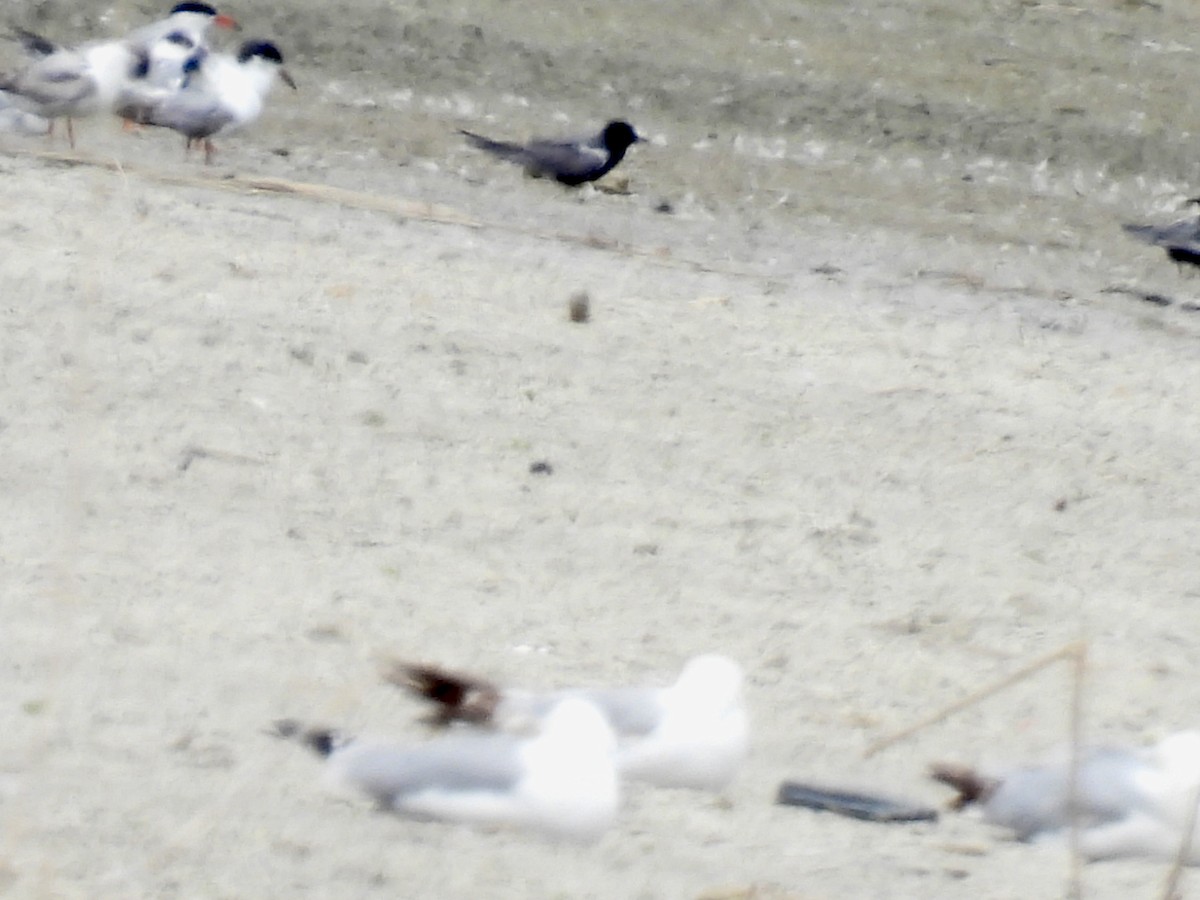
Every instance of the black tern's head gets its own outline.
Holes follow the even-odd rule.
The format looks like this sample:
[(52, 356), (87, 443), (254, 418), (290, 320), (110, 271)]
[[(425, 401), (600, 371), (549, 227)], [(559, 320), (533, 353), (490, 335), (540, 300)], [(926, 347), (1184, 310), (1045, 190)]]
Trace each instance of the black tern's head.
[(615, 120), (608, 123), (601, 134), (604, 145), (611, 153), (623, 153), (629, 146), (642, 140), (631, 125), (623, 120)]
[(294, 90), (298, 87), (283, 65), (283, 55), (276, 45), (269, 41), (261, 40), (252, 40), (244, 43), (238, 52), (237, 61), (241, 64), (246, 64), (256, 59), (276, 65), (280, 76), (288, 86)]

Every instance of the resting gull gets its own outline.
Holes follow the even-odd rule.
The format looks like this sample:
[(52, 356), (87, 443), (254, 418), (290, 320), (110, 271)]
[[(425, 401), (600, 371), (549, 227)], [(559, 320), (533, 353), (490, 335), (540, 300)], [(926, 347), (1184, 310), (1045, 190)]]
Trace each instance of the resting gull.
[(416, 746), (345, 736), (331, 729), (309, 728), (291, 719), (276, 723), (276, 734), (301, 741), (327, 760), (329, 780), (369, 795), (380, 807), (411, 818), (456, 821), (485, 826), (508, 826), (533, 830), (555, 837), (584, 841), (597, 840), (615, 818), (620, 790), (614, 763), (615, 738), (603, 715), (590, 702), (570, 697), (556, 704), (541, 722), (539, 731), (530, 737), (504, 734), (460, 734)]
[(663, 786), (721, 791), (732, 781), (748, 750), (749, 726), (743, 695), (743, 671), (734, 661), (722, 655), (708, 654), (690, 658), (674, 683), (664, 687), (583, 688), (548, 691), (537, 691), (501, 688), (479, 678), (452, 673), (435, 666), (395, 663), (387, 679), (439, 704), (434, 719), (441, 723), (460, 721), (489, 725), (504, 731), (519, 732), (530, 727), (565, 697), (582, 697), (602, 710), (618, 737), (617, 766), (624, 777)]
[[(1075, 795), (1080, 832), (1080, 850), (1085, 857), (1094, 860), (1134, 856), (1173, 858), (1178, 852), (1200, 788), (1200, 731), (1185, 731), (1170, 735), (1151, 748), (1140, 749), (1109, 747), (1087, 749), (1080, 757)], [(1064, 832), (1070, 827), (1070, 767), (1065, 755), (1043, 764), (1021, 767), (993, 777), (956, 765), (934, 765), (932, 777), (959, 790), (956, 807), (979, 804), (985, 821), (1009, 829), (1018, 840), (1037, 840)], [(1186, 857), (1188, 864), (1200, 864), (1200, 840), (1194, 832)]]

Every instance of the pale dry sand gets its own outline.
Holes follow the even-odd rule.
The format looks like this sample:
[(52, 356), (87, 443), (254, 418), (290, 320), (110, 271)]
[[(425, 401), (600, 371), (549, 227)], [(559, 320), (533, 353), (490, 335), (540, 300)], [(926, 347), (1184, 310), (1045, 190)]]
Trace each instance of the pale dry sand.
[[(1006, 844), (964, 817), (921, 826), (878, 826), (771, 805), (783, 777), (884, 789), (936, 804), (945, 794), (921, 777), (930, 759), (1018, 760), (1066, 737), (1067, 676), (1053, 671), (866, 762), (869, 742), (1066, 641), (1090, 639), (1089, 734), (1133, 743), (1196, 723), (1200, 392), (1200, 319), (1183, 308), (1200, 286), (1120, 234), (1121, 221), (1166, 220), (1196, 183), (1190, 79), (1197, 14), (1185, 6), (913, 3), (697, 5), (613, 3), (534, 17), (507, 3), (437, 10), (369, 2), (232, 11), (281, 42), (304, 91), (277, 95), (262, 127), (224, 142), (218, 167), (184, 163), (175, 137), (84, 123), (80, 153), (121, 167), (73, 166), (23, 154), (46, 147), (36, 137), (0, 136), (0, 228), (4, 236), (0, 401), (3, 733), (0, 737), (0, 891), (18, 897), (691, 897), (719, 887), (760, 886), (765, 897), (1061, 897), (1067, 867), (1063, 847)], [(263, 734), (272, 719), (293, 715), (421, 740), (416, 707), (378, 679), (380, 655), (426, 658), (516, 683), (596, 684), (671, 676), (690, 654), (727, 652), (748, 668), (755, 751), (727, 799), (636, 788), (613, 832), (588, 849), (391, 818), (321, 791), (316, 762)], [(625, 110), (654, 139), (622, 166), (631, 194), (564, 193), (460, 147), (457, 126), (515, 134), (584, 127)], [(1154, 897), (1165, 867), (1136, 861), (1088, 868), (1088, 898)], [(239, 190), (228, 173), (322, 183), (376, 196), (378, 208)], [(84, 34), (92, 21), (64, 3), (16, 3), (18, 22)], [(592, 321), (570, 323), (566, 304), (578, 289), (591, 294)], [(1163, 292), (1176, 302), (1160, 309), (1111, 288)]]

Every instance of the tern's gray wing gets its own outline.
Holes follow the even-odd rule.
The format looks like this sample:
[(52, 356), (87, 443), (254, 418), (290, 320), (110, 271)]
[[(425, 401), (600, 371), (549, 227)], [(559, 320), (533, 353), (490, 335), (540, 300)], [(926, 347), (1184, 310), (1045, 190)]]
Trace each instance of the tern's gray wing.
[[(1070, 823), (1069, 792), (1069, 769), (1066, 763), (1014, 770), (1004, 777), (994, 793), (985, 803), (985, 816), (988, 821), (1011, 829), (1023, 841), (1040, 833), (1061, 830)], [(1129, 815), (1143, 802), (1136, 784), (1136, 775), (1145, 765), (1137, 754), (1127, 750), (1103, 748), (1089, 751), (1080, 762), (1076, 798), (1081, 826), (1091, 827), (1119, 820)]]
[(174, 93), (133, 117), (137, 121), (146, 124), (170, 128), (192, 139), (207, 138), (236, 120), (234, 114), (213, 95), (205, 91), (185, 89)]
[(341, 769), (346, 779), (384, 805), (394, 805), (411, 795), (426, 791), (460, 792), (473, 791), (505, 792), (513, 789), (523, 776), (518, 740), (506, 735), (472, 735), (438, 741), (422, 746), (404, 748), (379, 745), (346, 748), (341, 759), (334, 758), (333, 764)]
[(14, 104), (11, 96), (0, 92), (0, 132), (28, 134), (46, 134), (50, 123), (45, 119), (32, 113), (27, 112)]
[(20, 42), (26, 54), (35, 58), (46, 57), (62, 49), (58, 45), (39, 34), (20, 27), (12, 27), (12, 38)]
[(95, 81), (90, 75), (83, 59), (76, 54), (63, 52), (46, 57), (10, 79), (0, 79), (0, 89), (7, 90), (51, 111), (56, 107), (74, 104), (94, 93), (98, 89)]

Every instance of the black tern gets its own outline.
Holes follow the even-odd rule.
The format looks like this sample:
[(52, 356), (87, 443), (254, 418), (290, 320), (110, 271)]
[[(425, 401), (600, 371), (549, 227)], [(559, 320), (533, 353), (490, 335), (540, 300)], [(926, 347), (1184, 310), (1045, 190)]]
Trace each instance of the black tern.
[[(1126, 224), (1122, 226), (1125, 232), (1140, 241), (1162, 248), (1170, 259), (1179, 264), (1187, 264), (1200, 267), (1200, 217), (1193, 217), (1164, 226)], [(1200, 197), (1188, 199), (1188, 203), (1200, 205)]]
[(472, 145), (498, 157), (523, 166), (531, 177), (550, 177), (562, 184), (574, 187), (600, 178), (621, 162), (630, 146), (642, 140), (629, 123), (621, 120), (615, 120), (608, 123), (600, 133), (589, 138), (577, 139), (536, 139), (526, 144), (518, 144), (495, 140), (465, 130), (460, 131)]

